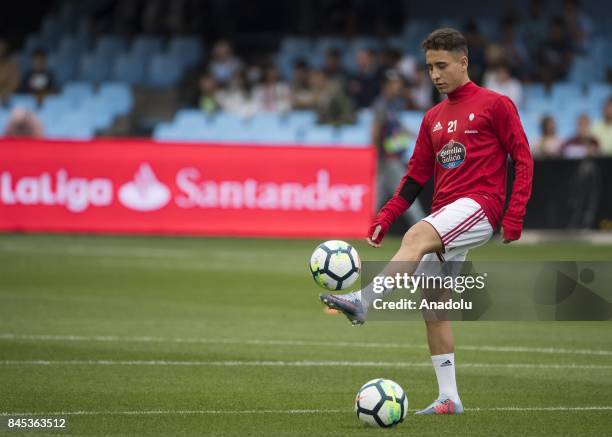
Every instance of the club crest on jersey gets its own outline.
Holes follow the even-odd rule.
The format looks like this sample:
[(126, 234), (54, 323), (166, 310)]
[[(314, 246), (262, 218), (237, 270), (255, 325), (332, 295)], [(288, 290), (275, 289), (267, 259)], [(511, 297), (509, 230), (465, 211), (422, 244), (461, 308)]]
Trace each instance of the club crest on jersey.
[(461, 165), (464, 161), (466, 156), (466, 149), (464, 145), (456, 141), (450, 140), (437, 154), (437, 160), (439, 164), (443, 167), (447, 169), (452, 169), (456, 168)]

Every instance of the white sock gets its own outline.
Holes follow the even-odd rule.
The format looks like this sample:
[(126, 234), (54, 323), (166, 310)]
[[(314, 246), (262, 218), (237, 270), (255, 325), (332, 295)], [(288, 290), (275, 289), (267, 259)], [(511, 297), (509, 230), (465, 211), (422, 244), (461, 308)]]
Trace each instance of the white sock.
[(458, 402), (460, 401), (457, 389), (455, 373), (455, 362), (454, 353), (443, 354), (431, 356), (432, 361), (435, 371), (439, 387), (439, 395), (448, 397), (454, 402)]
[(382, 292), (378, 293), (374, 293), (374, 285), (375, 284), (371, 283), (359, 291), (360, 295), (364, 312), (368, 313), (367, 312), (369, 308), (372, 304), (375, 299), (382, 299), (386, 295), (393, 291), (395, 288), (384, 288)]

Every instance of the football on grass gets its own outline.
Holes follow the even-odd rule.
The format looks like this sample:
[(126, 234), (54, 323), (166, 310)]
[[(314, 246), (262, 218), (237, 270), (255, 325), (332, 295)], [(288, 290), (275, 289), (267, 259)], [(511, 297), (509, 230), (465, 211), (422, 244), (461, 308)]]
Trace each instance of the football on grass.
[(342, 290), (352, 286), (359, 276), (361, 267), (358, 252), (349, 244), (340, 240), (330, 240), (319, 245), (314, 251), (310, 260), (310, 269), (315, 282), (322, 287), (328, 290)]
[(408, 407), (408, 399), (406, 394), (402, 388), (398, 384), (391, 380), (379, 378), (370, 381), (363, 385), (356, 396), (355, 403), (355, 411), (359, 419), (366, 424), (379, 427), (391, 427), (403, 421), (407, 413)]

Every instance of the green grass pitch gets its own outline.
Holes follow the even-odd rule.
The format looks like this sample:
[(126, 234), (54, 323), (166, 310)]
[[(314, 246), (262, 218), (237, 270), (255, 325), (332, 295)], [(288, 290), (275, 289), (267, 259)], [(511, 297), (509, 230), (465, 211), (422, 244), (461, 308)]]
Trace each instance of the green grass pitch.
[[(312, 280), (306, 264), (316, 241), (28, 235), (0, 235), (0, 414), (29, 413), (69, 413), (69, 433), (76, 435), (362, 436), (383, 435), (589, 435), (598, 436), (612, 433), (612, 330), (609, 322), (587, 323), (455, 323), (458, 385), (467, 412), (462, 416), (430, 417), (408, 415), (406, 421), (390, 431), (367, 428), (358, 421), (352, 410), (355, 393), (363, 383), (378, 376), (393, 379), (407, 390), (410, 410), (424, 407), (437, 396), (437, 385), (427, 349), (422, 323), (372, 323), (353, 329), (342, 316), (326, 314), (317, 299), (320, 290)], [(472, 260), (612, 260), (612, 247), (569, 244), (509, 245), (493, 242), (472, 252)], [(379, 250), (355, 243), (363, 259), (387, 259), (400, 242), (389, 238)], [(29, 435), (25, 432), (1, 431), (8, 435)]]

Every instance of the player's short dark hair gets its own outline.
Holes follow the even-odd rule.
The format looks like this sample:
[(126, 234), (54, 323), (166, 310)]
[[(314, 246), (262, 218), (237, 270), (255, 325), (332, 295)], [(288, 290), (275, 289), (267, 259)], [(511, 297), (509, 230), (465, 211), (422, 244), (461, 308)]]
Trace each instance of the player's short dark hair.
[(424, 52), (428, 50), (443, 50), (462, 54), (467, 56), (468, 52), (467, 41), (463, 34), (457, 30), (452, 28), (440, 28), (429, 34), (422, 43), (421, 47)]

